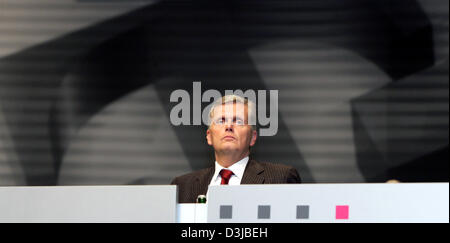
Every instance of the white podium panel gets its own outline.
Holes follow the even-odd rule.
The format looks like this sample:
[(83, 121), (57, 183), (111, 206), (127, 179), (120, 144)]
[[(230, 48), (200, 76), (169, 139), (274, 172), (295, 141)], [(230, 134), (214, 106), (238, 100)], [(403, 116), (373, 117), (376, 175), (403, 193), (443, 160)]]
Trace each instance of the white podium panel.
[(176, 222), (176, 209), (177, 195), (176, 186), (53, 186), (49, 187), (0, 187), (0, 222), (112, 222)]
[(183, 203), (177, 205), (177, 223), (207, 223), (207, 204), (189, 203)]
[(208, 200), (208, 222), (220, 223), (237, 222), (253, 222), (257, 223), (274, 222), (295, 222), (302, 223), (325, 222), (420, 222), (449, 222), (449, 183), (400, 183), (398, 184), (307, 184), (216, 186), (209, 187)]

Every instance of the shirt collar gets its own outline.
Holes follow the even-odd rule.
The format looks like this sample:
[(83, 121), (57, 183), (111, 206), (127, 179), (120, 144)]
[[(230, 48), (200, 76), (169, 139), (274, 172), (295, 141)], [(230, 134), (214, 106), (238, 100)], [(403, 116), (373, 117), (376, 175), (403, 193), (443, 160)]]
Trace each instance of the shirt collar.
[(231, 170), (236, 177), (238, 177), (238, 179), (242, 179), (246, 166), (249, 160), (249, 158), (248, 156), (244, 158), (230, 166), (231, 167), (226, 168), (222, 166), (216, 161), (215, 162), (215, 173), (213, 177), (213, 178), (217, 178), (218, 177), (220, 172), (222, 169), (226, 169)]

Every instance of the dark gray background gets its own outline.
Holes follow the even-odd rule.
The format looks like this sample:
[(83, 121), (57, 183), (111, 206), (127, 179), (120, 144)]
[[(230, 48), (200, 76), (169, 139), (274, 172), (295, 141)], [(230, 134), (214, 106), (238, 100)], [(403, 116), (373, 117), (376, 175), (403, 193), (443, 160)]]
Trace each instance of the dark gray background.
[(277, 136), (260, 138), (251, 154), (255, 159), (296, 166), (304, 182), (383, 182), (391, 178), (407, 182), (448, 181), (448, 81), (448, 0), (325, 0), (269, 1), (263, 0), (167, 1), (23, 1), (0, 0), (0, 185), (74, 185), (167, 184), (175, 176), (212, 165), (214, 161), (212, 149), (205, 144), (205, 126), (172, 126), (169, 121), (170, 110), (175, 104), (169, 102), (170, 93), (177, 89), (191, 90), (193, 81), (202, 81), (202, 89), (279, 90), (279, 130)]

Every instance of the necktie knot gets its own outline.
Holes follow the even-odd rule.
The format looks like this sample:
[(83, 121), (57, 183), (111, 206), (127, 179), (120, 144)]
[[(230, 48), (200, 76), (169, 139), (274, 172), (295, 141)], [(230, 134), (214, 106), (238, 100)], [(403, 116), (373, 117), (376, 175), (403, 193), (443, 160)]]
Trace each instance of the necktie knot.
[(230, 179), (233, 174), (234, 173), (230, 170), (224, 169), (222, 169), (219, 174), (220, 174), (222, 179), (221, 184), (224, 185), (228, 185), (228, 183)]

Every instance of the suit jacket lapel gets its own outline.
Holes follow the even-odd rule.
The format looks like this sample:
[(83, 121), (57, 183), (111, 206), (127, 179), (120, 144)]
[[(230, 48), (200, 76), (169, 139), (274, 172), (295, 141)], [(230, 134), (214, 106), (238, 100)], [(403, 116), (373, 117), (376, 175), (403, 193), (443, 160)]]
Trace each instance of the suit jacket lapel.
[(193, 192), (195, 199), (193, 200), (196, 200), (197, 196), (200, 195), (206, 195), (210, 182), (215, 171), (215, 167), (210, 167), (205, 173), (198, 177), (197, 178), (197, 183), (194, 184)]
[(264, 168), (257, 161), (253, 160), (249, 160), (249, 161), (246, 167), (243, 177), (241, 181), (241, 184), (264, 184), (264, 174), (263, 176)]

